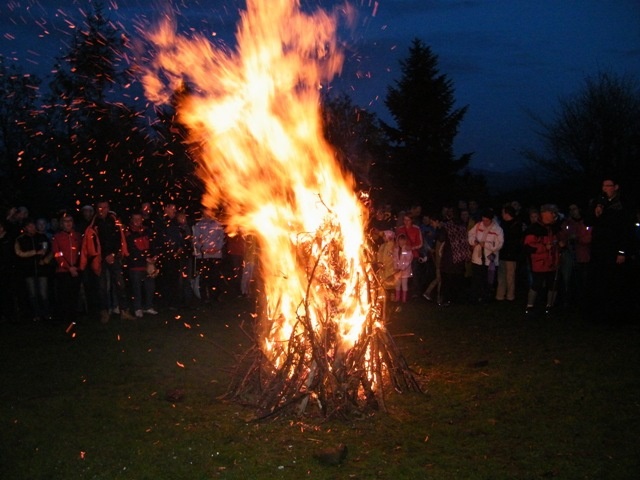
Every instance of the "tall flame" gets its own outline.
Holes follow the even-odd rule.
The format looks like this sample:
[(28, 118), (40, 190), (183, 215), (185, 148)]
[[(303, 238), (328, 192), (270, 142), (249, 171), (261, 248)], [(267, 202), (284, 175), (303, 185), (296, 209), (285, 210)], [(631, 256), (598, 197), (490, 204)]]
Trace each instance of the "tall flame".
[(305, 322), (319, 338), (331, 331), (337, 340), (336, 352), (345, 352), (358, 340), (369, 312), (371, 299), (366, 280), (370, 274), (365, 257), (365, 211), (355, 192), (353, 179), (339, 168), (332, 150), (323, 137), (320, 109), (320, 88), (342, 68), (343, 55), (337, 43), (338, 15), (319, 10), (311, 14), (302, 13), (298, 0), (248, 0), (236, 31), (237, 49), (233, 51), (216, 48), (208, 39), (198, 35), (188, 38), (177, 33), (174, 23), (167, 19), (148, 36), (155, 49), (154, 64), (148, 68), (143, 80), (148, 98), (159, 103), (166, 102), (185, 82), (193, 89), (178, 111), (179, 120), (189, 128), (189, 143), (196, 145), (201, 156), (199, 174), (207, 183), (202, 205), (212, 210), (223, 205), (229, 227), (243, 226), (259, 238), (261, 267), (268, 308), (262, 348), (275, 367), (283, 363), (290, 342)]

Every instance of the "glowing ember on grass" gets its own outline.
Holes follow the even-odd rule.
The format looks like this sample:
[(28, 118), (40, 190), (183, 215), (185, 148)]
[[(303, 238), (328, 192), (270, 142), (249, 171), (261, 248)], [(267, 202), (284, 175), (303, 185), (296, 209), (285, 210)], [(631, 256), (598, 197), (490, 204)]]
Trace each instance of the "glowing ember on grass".
[(261, 413), (268, 416), (292, 404), (304, 412), (310, 399), (327, 414), (380, 403), (383, 375), (390, 373), (395, 388), (419, 389), (383, 325), (384, 298), (370, 266), (365, 238), (366, 211), (356, 195), (352, 177), (341, 170), (323, 137), (320, 110), (320, 87), (341, 70), (343, 56), (336, 39), (337, 19), (351, 15), (346, 6), (332, 14), (319, 10), (312, 15), (302, 12), (295, 0), (249, 0), (238, 27), (236, 52), (216, 47), (206, 37), (195, 35), (188, 37), (178, 35), (169, 19), (148, 35), (155, 56), (143, 79), (148, 98), (157, 103), (169, 102), (176, 92), (189, 92), (179, 97), (178, 118), (189, 130), (189, 141), (200, 160), (199, 173), (208, 188), (202, 204), (212, 212), (222, 206), (230, 231), (241, 226), (259, 239), (261, 277), (264, 284), (264, 310), (256, 323), (256, 347), (244, 358), (230, 394), (259, 406)]

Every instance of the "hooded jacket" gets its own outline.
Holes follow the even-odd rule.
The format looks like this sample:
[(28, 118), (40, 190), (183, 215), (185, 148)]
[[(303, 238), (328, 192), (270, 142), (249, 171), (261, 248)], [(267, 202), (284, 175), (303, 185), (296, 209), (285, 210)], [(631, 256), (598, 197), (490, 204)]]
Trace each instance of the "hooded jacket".
[[(499, 252), (504, 243), (504, 233), (502, 228), (493, 218), (489, 226), (485, 226), (482, 221), (475, 224), (468, 232), (468, 241), (472, 249), (472, 255), (471, 260), (473, 264), (489, 266), (492, 260), (496, 267), (499, 263)], [(484, 242), (484, 249), (479, 243)]]

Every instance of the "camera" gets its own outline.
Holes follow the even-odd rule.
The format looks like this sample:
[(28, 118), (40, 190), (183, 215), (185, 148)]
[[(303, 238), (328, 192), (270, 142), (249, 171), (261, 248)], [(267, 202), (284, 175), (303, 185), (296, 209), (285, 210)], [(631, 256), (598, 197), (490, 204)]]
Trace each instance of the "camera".
[(608, 199), (606, 195), (602, 194), (595, 198), (594, 206), (596, 206), (600, 205), (604, 207), (608, 204)]

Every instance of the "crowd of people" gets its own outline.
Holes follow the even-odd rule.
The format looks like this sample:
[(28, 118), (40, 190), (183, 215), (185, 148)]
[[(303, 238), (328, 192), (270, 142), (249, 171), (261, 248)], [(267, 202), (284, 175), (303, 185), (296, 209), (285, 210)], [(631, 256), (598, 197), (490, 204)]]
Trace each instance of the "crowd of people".
[[(583, 206), (573, 203), (564, 211), (550, 203), (524, 210), (516, 200), (496, 208), (481, 208), (477, 201), (459, 201), (435, 211), (416, 206), (395, 213), (389, 204), (376, 209), (370, 217), (370, 240), (376, 255), (378, 277), (398, 310), (410, 299), (425, 299), (438, 305), (521, 302), (526, 315), (549, 314), (560, 304), (580, 306), (592, 318), (623, 316), (638, 306), (637, 294), (640, 286), (640, 214), (624, 208), (617, 180), (608, 178), (602, 182), (602, 194)], [(107, 200), (100, 200), (94, 205), (84, 205), (76, 215), (66, 211), (51, 219), (32, 219), (26, 207), (11, 208), (0, 222), (0, 318), (4, 321), (75, 321), (81, 316), (93, 316), (106, 324), (114, 314), (126, 320), (158, 314), (158, 308), (181, 309), (219, 301), (222, 294), (249, 296), (255, 293), (254, 273), (258, 259), (256, 239), (240, 230), (229, 234), (215, 214), (192, 220), (172, 202), (161, 203), (161, 212), (154, 213), (152, 203), (144, 203), (127, 215), (126, 225)]]
[(631, 316), (639, 307), (637, 294), (640, 290), (640, 211), (629, 210), (623, 205), (619, 183), (614, 179), (608, 178), (603, 181), (601, 194), (581, 205), (573, 202), (564, 212), (555, 204), (547, 203), (524, 210), (518, 201), (508, 202), (496, 208), (481, 208), (476, 201), (458, 201), (455, 206), (446, 205), (436, 211), (414, 206), (394, 216), (389, 205), (377, 209), (370, 222), (370, 237), (376, 251), (379, 276), (397, 310), (409, 299), (423, 298), (444, 307), (454, 304), (483, 304), (489, 302), (521, 302), (526, 315), (550, 314), (559, 306), (578, 306), (588, 318), (604, 320)]
[(75, 322), (81, 317), (95, 317), (107, 324), (113, 314), (127, 320), (158, 314), (158, 302), (163, 308), (178, 310), (219, 301), (222, 294), (248, 296), (253, 293), (253, 274), (257, 257), (255, 241), (241, 230), (230, 234), (212, 214), (193, 221), (172, 202), (162, 203), (162, 211), (155, 215), (151, 203), (145, 203), (128, 215), (126, 225), (107, 200), (100, 200), (94, 205), (86, 205), (75, 215), (65, 210), (52, 218), (31, 218), (27, 207), (10, 208), (0, 223), (0, 317), (3, 321), (54, 321)]

